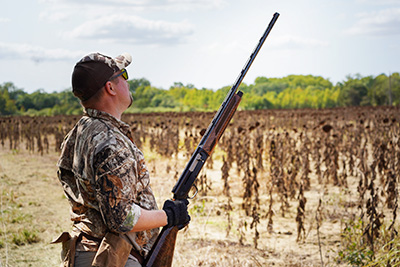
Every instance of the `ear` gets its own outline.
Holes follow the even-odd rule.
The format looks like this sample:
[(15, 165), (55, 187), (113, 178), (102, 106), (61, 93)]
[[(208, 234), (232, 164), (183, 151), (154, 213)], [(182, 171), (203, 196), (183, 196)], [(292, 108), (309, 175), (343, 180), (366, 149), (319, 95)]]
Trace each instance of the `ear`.
[(117, 94), (116, 93), (114, 85), (111, 81), (107, 81), (105, 85), (105, 90), (108, 94), (113, 96)]

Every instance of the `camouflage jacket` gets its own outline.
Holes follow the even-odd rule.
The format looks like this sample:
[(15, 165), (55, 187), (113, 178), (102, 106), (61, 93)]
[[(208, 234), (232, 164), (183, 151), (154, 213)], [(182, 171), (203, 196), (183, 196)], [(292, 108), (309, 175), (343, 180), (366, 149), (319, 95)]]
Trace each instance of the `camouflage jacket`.
[[(149, 173), (146, 167), (143, 154), (136, 146), (132, 140), (129, 125), (104, 112), (87, 108), (84, 115), (67, 135), (61, 147), (62, 152), (58, 162), (58, 176), (71, 206), (71, 219), (74, 223), (74, 229), (96, 238), (102, 238), (107, 231), (123, 234), (129, 232), (136, 224), (141, 213), (140, 207), (149, 210), (157, 209), (155, 198), (150, 187)], [(129, 234), (132, 245), (144, 256), (148, 253), (158, 234), (158, 229), (151, 230)], [(83, 239), (77, 246), (77, 250), (96, 251), (100, 241)]]

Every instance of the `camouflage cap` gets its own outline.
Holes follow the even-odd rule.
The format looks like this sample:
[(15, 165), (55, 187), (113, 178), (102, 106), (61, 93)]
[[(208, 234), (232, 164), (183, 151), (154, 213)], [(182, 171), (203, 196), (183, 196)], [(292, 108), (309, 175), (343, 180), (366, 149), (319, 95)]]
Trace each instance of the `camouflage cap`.
[(84, 102), (95, 94), (98, 90), (102, 88), (113, 74), (128, 66), (132, 61), (131, 55), (127, 53), (122, 54), (114, 58), (98, 53), (92, 53), (85, 56), (75, 65), (72, 75), (72, 88), (74, 95)]

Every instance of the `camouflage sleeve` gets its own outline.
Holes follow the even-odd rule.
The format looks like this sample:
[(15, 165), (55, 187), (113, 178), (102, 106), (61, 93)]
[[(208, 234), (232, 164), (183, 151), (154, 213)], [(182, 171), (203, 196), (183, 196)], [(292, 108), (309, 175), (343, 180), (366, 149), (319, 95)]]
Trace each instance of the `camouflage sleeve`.
[(106, 147), (96, 154), (94, 161), (94, 166), (96, 181), (96, 197), (99, 203), (99, 207), (104, 221), (108, 228), (112, 231), (122, 233), (130, 231), (137, 222), (141, 214), (141, 210), (137, 202), (138, 192), (137, 188), (138, 184), (137, 163), (134, 159), (129, 149), (119, 146), (114, 144)]

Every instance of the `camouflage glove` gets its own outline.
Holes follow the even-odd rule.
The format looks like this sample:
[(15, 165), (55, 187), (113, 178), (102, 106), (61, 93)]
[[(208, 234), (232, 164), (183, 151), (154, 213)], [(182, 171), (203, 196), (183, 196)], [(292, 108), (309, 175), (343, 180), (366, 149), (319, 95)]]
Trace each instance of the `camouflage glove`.
[(190, 217), (188, 214), (187, 206), (190, 202), (186, 199), (184, 200), (167, 200), (164, 202), (163, 209), (166, 212), (168, 221), (167, 227), (177, 226), (181, 229), (184, 226), (189, 223), (190, 219)]

